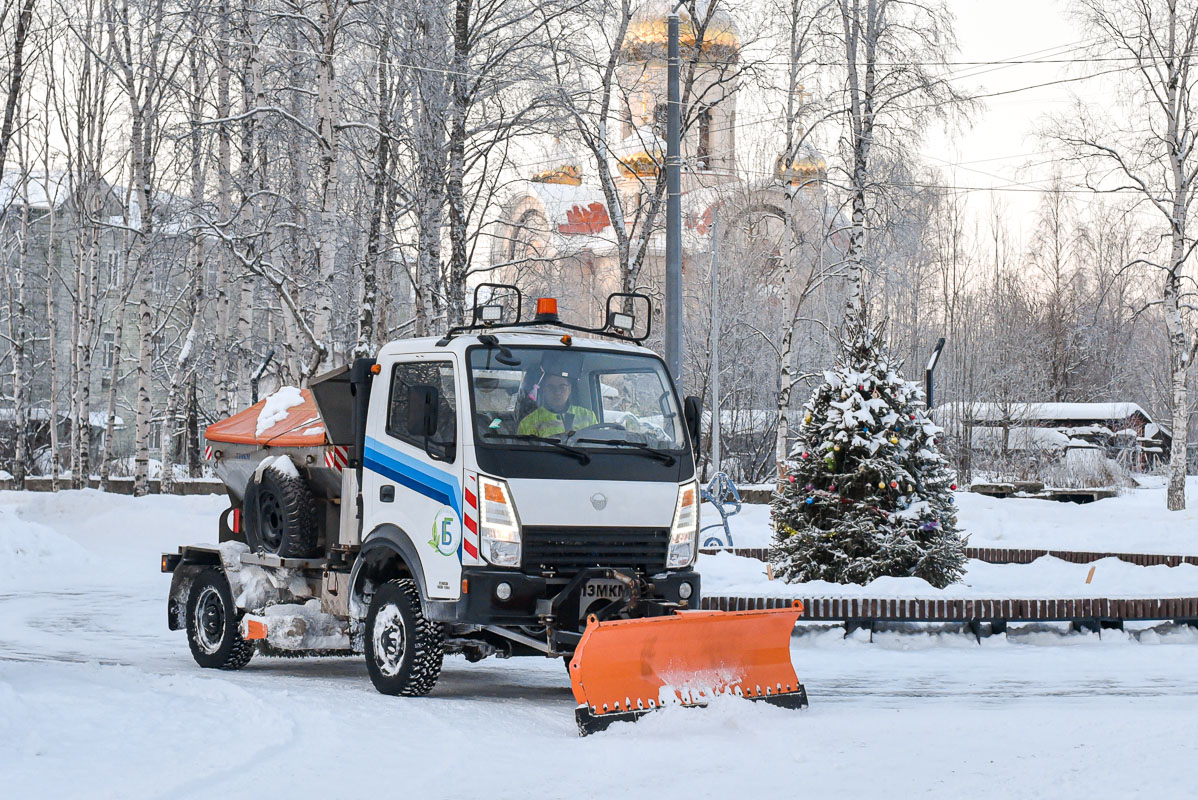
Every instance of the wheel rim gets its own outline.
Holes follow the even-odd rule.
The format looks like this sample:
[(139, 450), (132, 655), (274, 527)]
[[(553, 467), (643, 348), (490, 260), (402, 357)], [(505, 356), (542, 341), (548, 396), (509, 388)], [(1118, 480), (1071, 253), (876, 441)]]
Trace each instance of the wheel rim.
[(226, 618), (224, 603), (219, 593), (215, 587), (207, 586), (202, 590), (197, 602), (196, 613), (196, 630), (195, 635), (196, 641), (201, 650), (209, 654), (215, 653), (220, 647), (224, 639)]
[(281, 505), (273, 492), (259, 489), (259, 526), (263, 545), (268, 551), (277, 552), (281, 545), (283, 537), (283, 523), (284, 517)]
[(374, 661), (381, 674), (387, 677), (393, 677), (397, 675), (402, 664), (406, 642), (406, 628), (398, 607), (393, 604), (387, 604), (380, 608), (376, 616), (372, 634)]

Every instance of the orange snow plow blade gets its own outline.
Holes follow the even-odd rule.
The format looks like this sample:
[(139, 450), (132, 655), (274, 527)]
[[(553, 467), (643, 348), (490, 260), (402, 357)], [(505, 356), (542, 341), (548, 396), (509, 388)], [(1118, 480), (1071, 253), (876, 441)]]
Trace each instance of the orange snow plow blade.
[(806, 691), (799, 681), (790, 658), (789, 639), (803, 606), (797, 600), (793, 608), (731, 612), (709, 611), (677, 611), (673, 616), (600, 622), (591, 617), (569, 665), (572, 687), (577, 706), (576, 715), (581, 736), (604, 729), (614, 721), (631, 720), (667, 705), (702, 706), (713, 696), (728, 694), (798, 709), (807, 705)]

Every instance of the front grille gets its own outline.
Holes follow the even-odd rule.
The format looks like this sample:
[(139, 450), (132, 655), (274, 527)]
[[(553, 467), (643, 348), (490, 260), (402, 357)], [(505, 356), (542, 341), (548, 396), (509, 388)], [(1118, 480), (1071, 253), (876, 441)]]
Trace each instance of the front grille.
[(572, 574), (589, 567), (604, 567), (641, 570), (650, 574), (665, 570), (670, 530), (663, 528), (551, 527), (523, 527), (522, 531), (523, 543), (523, 570), (528, 573), (554, 572), (560, 574)]

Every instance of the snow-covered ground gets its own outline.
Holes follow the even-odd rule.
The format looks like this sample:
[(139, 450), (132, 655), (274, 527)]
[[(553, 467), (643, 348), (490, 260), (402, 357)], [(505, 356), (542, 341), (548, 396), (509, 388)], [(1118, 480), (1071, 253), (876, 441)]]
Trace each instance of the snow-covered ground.
[[(158, 572), (158, 553), (184, 542), (212, 540), (223, 497), (122, 497), (84, 491), (46, 494), (0, 492), (0, 783), (8, 797), (333, 798), (374, 795), (425, 798), (521, 798), (555, 796), (718, 798), (741, 797), (1129, 798), (1198, 796), (1192, 765), (1198, 753), (1198, 633), (1169, 626), (1133, 634), (1071, 634), (1025, 628), (978, 643), (960, 634), (862, 634), (844, 640), (839, 630), (809, 631), (793, 640), (792, 657), (812, 699), (809, 711), (794, 712), (728, 699), (705, 709), (672, 709), (582, 740), (575, 736), (568, 680), (559, 662), (537, 659), (468, 663), (450, 657), (435, 692), (425, 699), (388, 698), (373, 692), (361, 659), (256, 659), (241, 673), (200, 670), (192, 661), (182, 634), (165, 629), (167, 577)], [(1056, 505), (1037, 501), (996, 501), (1047, 509)]]
[[(1127, 490), (1119, 496), (1081, 505), (1036, 499), (1007, 498), (1000, 499), (965, 491), (955, 492), (961, 526), (974, 547), (1037, 548), (1094, 551), (1181, 554), (1198, 554), (1198, 475), (1187, 479), (1188, 508), (1182, 512), (1166, 511), (1164, 479), (1156, 476), (1137, 476), (1142, 488)], [(734, 543), (738, 547), (761, 547), (769, 544), (770, 534), (768, 505), (745, 505), (740, 513), (729, 520)], [(709, 504), (702, 507), (704, 525), (717, 521), (719, 517)]]
[(793, 584), (767, 578), (765, 564), (757, 560), (722, 553), (702, 556), (699, 565), (703, 580), (703, 593), (712, 595), (799, 597), (837, 597), (975, 599), (1017, 598), (1026, 599), (1198, 597), (1198, 565), (1139, 567), (1111, 557), (1086, 564), (1075, 564), (1051, 557), (1041, 557), (1029, 565), (992, 564), (970, 559), (962, 582), (938, 590), (920, 578), (879, 578), (864, 586), (838, 584), (821, 581)]
[[(1063, 598), (1198, 597), (1198, 565), (1139, 567), (1111, 558), (1079, 565), (1045, 556), (1028, 565), (997, 565), (970, 559), (963, 581), (940, 590), (917, 578), (882, 578), (863, 586), (815, 582), (791, 585), (768, 580), (764, 563), (723, 553), (700, 556), (704, 594), (793, 597), (954, 598)], [(1187, 486), (1192, 508), (1177, 513), (1166, 510), (1164, 483), (1160, 478), (1148, 477), (1143, 488), (1130, 490), (1119, 496), (1084, 505), (1023, 498), (998, 499), (968, 492), (956, 492), (960, 522), (972, 546), (1179, 554), (1198, 554), (1198, 478), (1190, 478)], [(746, 505), (729, 522), (736, 547), (767, 546), (771, 536), (768, 505)], [(717, 518), (713, 508), (703, 506), (705, 525)]]

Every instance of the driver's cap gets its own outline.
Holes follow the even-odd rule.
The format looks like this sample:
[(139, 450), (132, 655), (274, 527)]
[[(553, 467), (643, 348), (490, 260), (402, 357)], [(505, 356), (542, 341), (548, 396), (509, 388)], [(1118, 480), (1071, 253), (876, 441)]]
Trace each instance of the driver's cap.
[(577, 377), (579, 370), (576, 356), (563, 354), (552, 353), (545, 356), (542, 362), (542, 368), (546, 377), (553, 376), (558, 376), (569, 379), (573, 379)]

